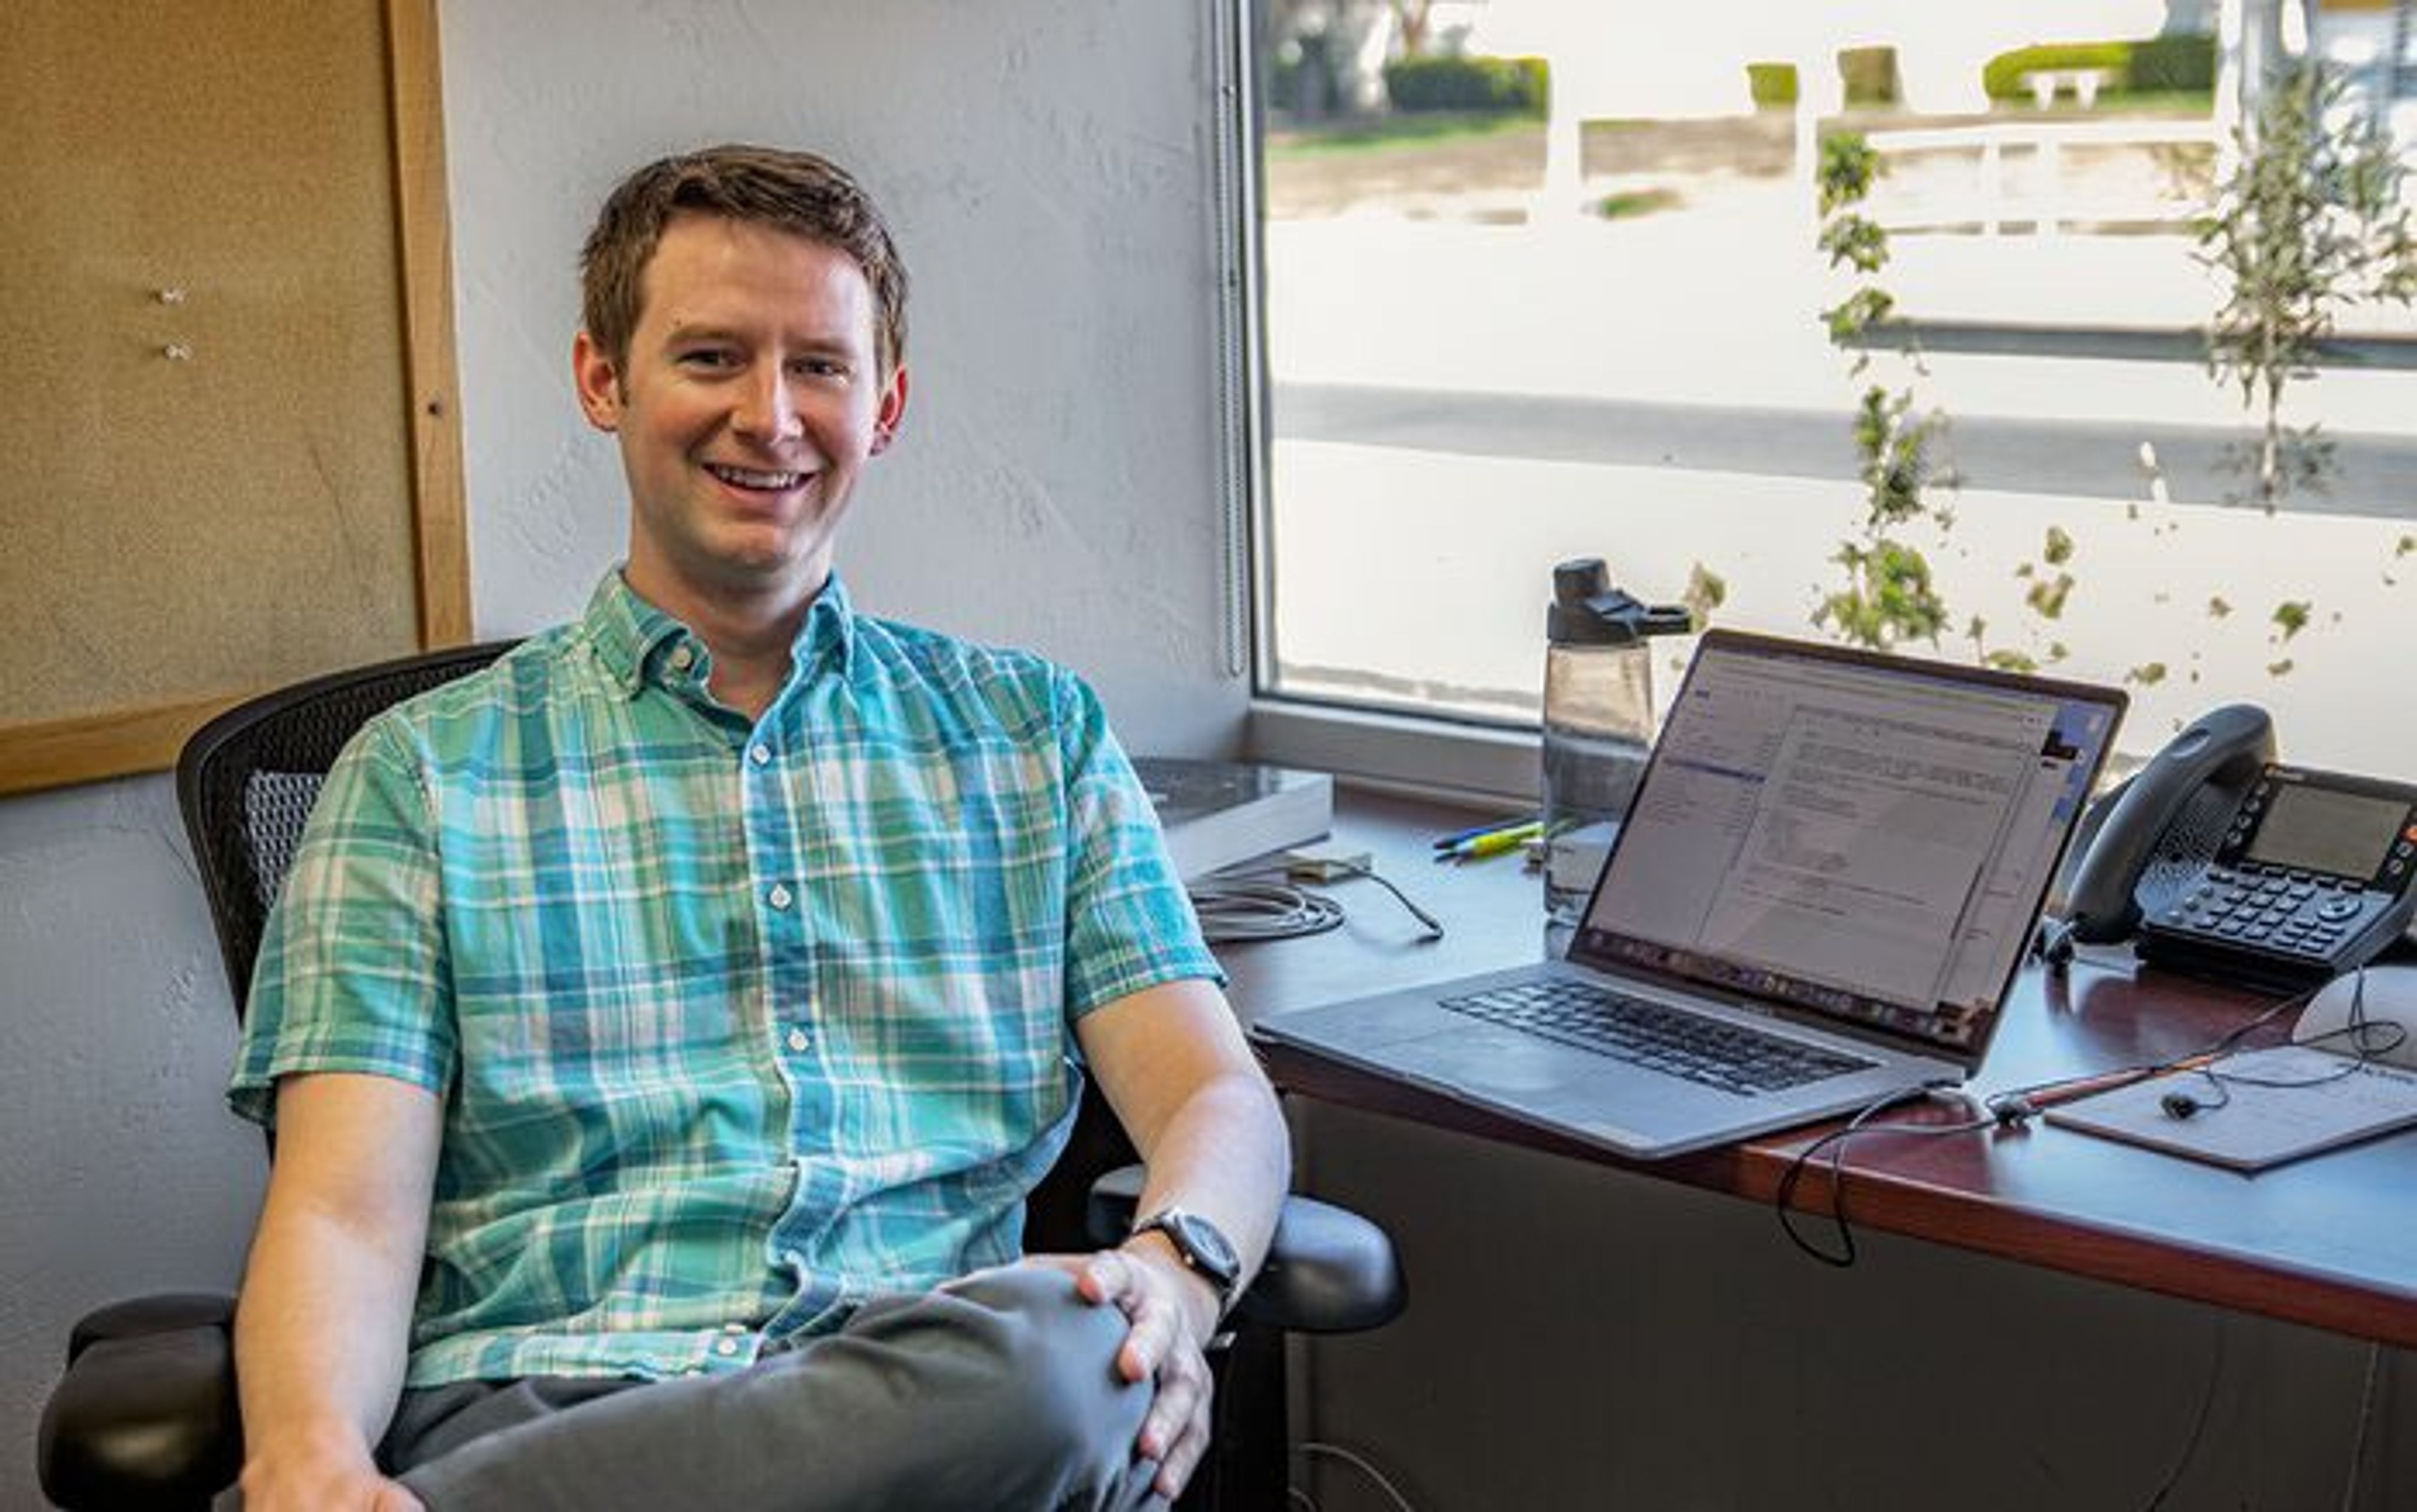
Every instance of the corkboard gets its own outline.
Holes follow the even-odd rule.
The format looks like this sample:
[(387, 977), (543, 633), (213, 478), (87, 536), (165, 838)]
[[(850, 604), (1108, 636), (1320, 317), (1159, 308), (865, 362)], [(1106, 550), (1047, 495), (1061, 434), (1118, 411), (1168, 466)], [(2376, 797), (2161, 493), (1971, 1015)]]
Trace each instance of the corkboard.
[(433, 0), (8, 0), (0, 9), (0, 342), (13, 382), (0, 427), (0, 600), (13, 653), (0, 661), (0, 794), (167, 767), (190, 729), (232, 701), (318, 673), (468, 638)]

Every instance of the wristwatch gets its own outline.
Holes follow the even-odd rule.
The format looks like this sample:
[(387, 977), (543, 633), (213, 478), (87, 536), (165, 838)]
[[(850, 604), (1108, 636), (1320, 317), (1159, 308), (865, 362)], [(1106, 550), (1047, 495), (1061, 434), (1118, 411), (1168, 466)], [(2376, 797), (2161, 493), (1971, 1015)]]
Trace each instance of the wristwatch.
[(1236, 1250), (1222, 1232), (1207, 1219), (1172, 1205), (1135, 1224), (1130, 1233), (1133, 1238), (1153, 1231), (1165, 1235), (1188, 1268), (1210, 1283), (1218, 1295), (1220, 1314), (1233, 1304), (1241, 1267)]

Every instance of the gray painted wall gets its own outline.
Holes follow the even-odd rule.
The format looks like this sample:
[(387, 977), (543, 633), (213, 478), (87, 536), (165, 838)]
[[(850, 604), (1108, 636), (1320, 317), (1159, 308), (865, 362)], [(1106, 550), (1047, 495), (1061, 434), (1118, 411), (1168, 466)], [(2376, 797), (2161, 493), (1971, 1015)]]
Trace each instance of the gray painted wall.
[[(1093, 0), (445, 0), (442, 14), (477, 633), (519, 634), (573, 614), (625, 541), (617, 454), (577, 418), (567, 376), (579, 235), (611, 179), (645, 157), (709, 141), (753, 138), (817, 146), (859, 171), (890, 211), (913, 276), (910, 407), (901, 446), (869, 473), (841, 553), (861, 606), (1056, 656), (1094, 679), (1130, 745), (1182, 754), (1227, 750), (1238, 738), (1247, 690), (1218, 672), (1207, 23), (1204, 7)], [(110, 1298), (164, 1288), (233, 1284), (265, 1171), (261, 1142), (218, 1102), (234, 1039), (229, 996), (165, 779), (145, 777), (0, 803), (0, 1211), (8, 1215), (0, 1257), (0, 1507), (35, 1506), (34, 1428), (74, 1316)]]

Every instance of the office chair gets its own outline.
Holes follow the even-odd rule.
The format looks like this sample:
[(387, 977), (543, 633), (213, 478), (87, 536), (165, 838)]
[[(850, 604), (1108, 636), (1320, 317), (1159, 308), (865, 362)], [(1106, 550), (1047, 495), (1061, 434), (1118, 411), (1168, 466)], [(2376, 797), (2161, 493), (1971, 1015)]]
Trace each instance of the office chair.
[[(235, 1478), (243, 1459), (231, 1334), (235, 1298), (193, 1292), (127, 1299), (92, 1311), (71, 1330), (66, 1373), (48, 1399), (39, 1429), (38, 1471), (43, 1492), (61, 1508), (119, 1511), (202, 1508)], [(504, 643), (433, 652), (311, 680), (236, 707), (196, 732), (180, 754), (176, 790), (240, 1017), (268, 914), (327, 768), (356, 730), (388, 705), (481, 668), (509, 647)], [(1402, 1278), (1388, 1237), (1366, 1218), (1308, 1198), (1286, 1197), (1268, 1263), (1233, 1312), (1230, 1342), (1219, 1352), (1215, 1444), (1181, 1503), (1194, 1511), (1280, 1507), (1285, 1497), (1283, 1333), (1359, 1331), (1389, 1321), (1405, 1304)], [(1036, 1249), (1075, 1249), (1121, 1240), (1132, 1218), (1142, 1175), (1129, 1146), (1096, 1090), (1088, 1091), (1067, 1152), (1027, 1203), (1027, 1246)]]

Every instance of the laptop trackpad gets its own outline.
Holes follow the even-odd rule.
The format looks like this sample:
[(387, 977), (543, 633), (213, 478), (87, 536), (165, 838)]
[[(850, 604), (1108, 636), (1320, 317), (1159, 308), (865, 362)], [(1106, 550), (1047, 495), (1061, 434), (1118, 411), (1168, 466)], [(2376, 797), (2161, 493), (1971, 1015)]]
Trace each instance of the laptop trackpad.
[(1568, 1081), (1571, 1063), (1569, 1048), (1529, 1035), (1471, 1023), (1455, 1033), (1438, 1036), (1395, 1051), (1415, 1071), (1449, 1084), (1490, 1093), (1518, 1093), (1553, 1087)]

